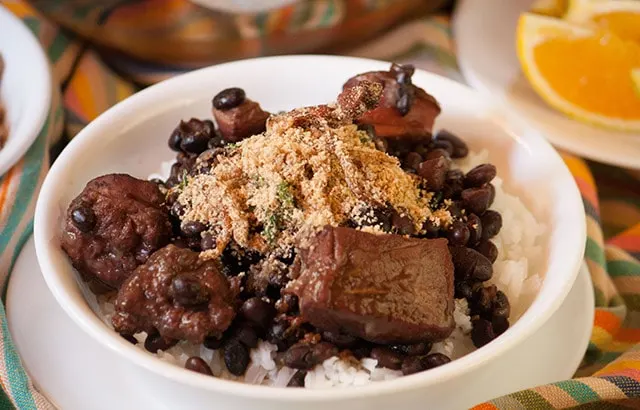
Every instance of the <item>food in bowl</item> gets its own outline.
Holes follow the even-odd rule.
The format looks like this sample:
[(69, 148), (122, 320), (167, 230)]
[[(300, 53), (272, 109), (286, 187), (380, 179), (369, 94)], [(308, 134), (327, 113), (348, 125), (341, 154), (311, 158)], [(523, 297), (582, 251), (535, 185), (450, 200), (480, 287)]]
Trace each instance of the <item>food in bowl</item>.
[(535, 269), (540, 250), (536, 243), (543, 229), (519, 199), (504, 192), (495, 167), (485, 162), (487, 153), (471, 154), (461, 138), (441, 129), (432, 138), (432, 126), (441, 109), (435, 99), (411, 82), (413, 67), (393, 65), (390, 71), (364, 73), (348, 80), (335, 104), (298, 108), (286, 113), (270, 114), (238, 88), (223, 89), (213, 100), (213, 119), (182, 121), (169, 137), (169, 147), (178, 153), (167, 178), (144, 181), (122, 174), (105, 175), (92, 180), (69, 206), (60, 242), (74, 265), (99, 298), (99, 311), (105, 322), (131, 342), (163, 359), (200, 373), (257, 384), (315, 387), (359, 385), (423, 371), (446, 363), (494, 340), (516, 320), (536, 293), (541, 281)]

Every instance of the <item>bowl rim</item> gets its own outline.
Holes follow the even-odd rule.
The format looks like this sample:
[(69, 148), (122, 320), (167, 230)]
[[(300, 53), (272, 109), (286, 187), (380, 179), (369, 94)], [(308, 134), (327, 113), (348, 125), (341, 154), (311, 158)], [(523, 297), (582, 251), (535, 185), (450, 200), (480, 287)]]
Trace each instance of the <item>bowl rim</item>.
[[(0, 21), (4, 27), (9, 27), (11, 32), (15, 34), (11, 40), (21, 43), (21, 53), (6, 54), (2, 49), (0, 53), (6, 64), (13, 64), (28, 63), (38, 74), (34, 77), (21, 77), (21, 81), (40, 82), (36, 87), (39, 93), (31, 98), (27, 105), (30, 113), (22, 115), (19, 124), (9, 124), (9, 134), (4, 146), (0, 151), (0, 177), (19, 161), (32, 145), (42, 129), (48, 115), (52, 98), (52, 78), (48, 59), (41, 45), (30, 29), (16, 16), (4, 6), (0, 5)], [(11, 101), (2, 101), (6, 109), (10, 110)]]
[[(365, 395), (370, 397), (425, 387), (448, 380), (476, 368), (504, 352), (539, 329), (558, 308), (572, 287), (581, 266), (586, 242), (586, 228), (585, 215), (580, 194), (573, 178), (559, 155), (544, 138), (537, 133), (526, 130), (527, 139), (533, 140), (544, 155), (551, 155), (561, 170), (555, 177), (564, 180), (568, 187), (562, 202), (572, 203), (577, 212), (566, 217), (577, 228), (564, 236), (572, 246), (571, 252), (561, 260), (565, 273), (547, 269), (544, 275), (561, 274), (567, 277), (562, 286), (543, 289), (552, 296), (551, 303), (540, 305), (538, 296), (532, 305), (513, 326), (496, 341), (443, 366), (424, 372), (379, 383), (345, 389), (289, 389), (247, 384), (205, 376), (160, 360), (132, 345), (106, 326), (93, 312), (87, 313), (80, 304), (70, 300), (65, 291), (64, 275), (54, 269), (52, 235), (46, 228), (48, 219), (60, 217), (55, 211), (49, 208), (50, 198), (55, 198), (56, 186), (71, 160), (90, 146), (92, 141), (101, 135), (101, 129), (120, 116), (146, 106), (146, 100), (155, 100), (166, 92), (211, 74), (220, 67), (232, 68), (237, 65), (252, 64), (276, 60), (284, 64), (303, 61), (307, 64), (338, 64), (349, 62), (369, 65), (372, 69), (387, 67), (390, 63), (377, 60), (349, 57), (317, 55), (298, 55), (294, 56), (281, 56), (242, 60), (201, 69), (175, 77), (152, 86), (119, 103), (101, 115), (81, 131), (59, 156), (46, 177), (36, 207), (34, 234), (38, 261), (47, 285), (58, 302), (73, 321), (99, 343), (115, 351), (126, 359), (151, 372), (175, 382), (210, 391), (264, 400), (326, 402), (348, 399), (356, 399)], [(417, 69), (416, 73), (425, 78), (446, 83), (446, 87), (455, 88), (482, 101), (485, 106), (497, 108), (493, 103), (487, 104), (479, 93), (464, 85), (438, 75)], [(492, 123), (500, 120), (512, 126), (505, 118), (491, 118)], [(500, 123), (502, 129), (508, 128)]]

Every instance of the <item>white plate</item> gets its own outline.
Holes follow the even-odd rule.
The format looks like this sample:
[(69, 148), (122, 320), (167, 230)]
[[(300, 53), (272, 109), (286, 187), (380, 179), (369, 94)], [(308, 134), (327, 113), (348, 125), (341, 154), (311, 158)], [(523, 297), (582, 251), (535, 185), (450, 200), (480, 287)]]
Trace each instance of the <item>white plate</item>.
[(543, 134), (557, 147), (587, 158), (627, 168), (640, 169), (640, 135), (610, 131), (591, 126), (572, 120), (551, 108), (533, 91), (522, 74), (516, 53), (515, 34), (518, 17), (522, 12), (528, 10), (533, 0), (460, 0), (458, 6), (453, 24), (460, 68), (470, 85), (491, 96), (511, 109), (513, 117), (525, 122)]
[(43, 51), (38, 41), (24, 23), (5, 8), (0, 5), (0, 52), (5, 64), (5, 68), (0, 85), (0, 100), (6, 108), (6, 119), (9, 129), (9, 135), (5, 145), (0, 151), (0, 177), (21, 158), (36, 138), (42, 128), (50, 107), (51, 95), (51, 78), (48, 60)]
[[(9, 328), (23, 362), (34, 381), (41, 391), (61, 409), (69, 410), (134, 409), (171, 409), (172, 403), (150, 403), (153, 393), (144, 389), (148, 386), (133, 379), (141, 373), (130, 372), (132, 365), (127, 363), (117, 354), (93, 342), (90, 336), (77, 327), (63, 311), (50, 293), (41, 275), (36, 259), (33, 239), (29, 239), (17, 261), (8, 287), (7, 310)], [(512, 374), (510, 385), (501, 386), (502, 391), (510, 391), (570, 378), (579, 364), (589, 341), (593, 321), (594, 305), (592, 286), (587, 269), (584, 265), (571, 291), (560, 308), (542, 328), (518, 349), (509, 351), (483, 376), (492, 379), (499, 375)]]

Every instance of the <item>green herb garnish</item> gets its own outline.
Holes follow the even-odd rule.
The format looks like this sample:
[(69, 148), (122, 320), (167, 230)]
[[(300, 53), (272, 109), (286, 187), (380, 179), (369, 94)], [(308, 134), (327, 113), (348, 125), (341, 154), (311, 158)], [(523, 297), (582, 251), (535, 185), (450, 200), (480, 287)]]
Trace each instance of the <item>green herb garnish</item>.
[(285, 181), (281, 181), (277, 188), (277, 195), (278, 199), (282, 206), (287, 208), (291, 208), (295, 206), (295, 199), (292, 192), (291, 185)]

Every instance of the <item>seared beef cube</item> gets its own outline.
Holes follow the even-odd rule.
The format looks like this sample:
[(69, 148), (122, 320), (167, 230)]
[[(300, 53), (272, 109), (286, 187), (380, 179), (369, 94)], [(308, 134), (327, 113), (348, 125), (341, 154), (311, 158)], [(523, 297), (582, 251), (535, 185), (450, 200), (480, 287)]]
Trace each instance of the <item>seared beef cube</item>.
[(214, 107), (212, 111), (220, 132), (224, 140), (229, 143), (235, 143), (254, 135), (264, 132), (266, 128), (266, 123), (269, 113), (262, 110), (259, 104), (249, 99), (245, 99), (241, 104), (229, 109), (217, 109)]
[(323, 331), (342, 332), (376, 343), (389, 344), (405, 344), (442, 340), (449, 336), (454, 327), (453, 312), (454, 279), (452, 262), (446, 239), (427, 239), (407, 238), (397, 235), (378, 235), (341, 227), (325, 227), (322, 231), (310, 238), (299, 251), (301, 263), (299, 276), (286, 290), (298, 295), (301, 314), (305, 320)]
[(206, 261), (199, 259), (198, 253), (172, 245), (168, 245), (151, 256), (147, 263), (137, 268), (134, 273), (120, 288), (115, 303), (116, 312), (112, 319), (115, 330), (123, 334), (133, 334), (141, 331), (152, 332), (155, 328), (161, 336), (168, 339), (187, 340), (194, 343), (201, 343), (209, 336), (219, 338), (230, 325), (236, 314), (236, 296), (237, 292), (218, 268), (218, 262), (211, 260)]
[[(343, 86), (344, 90), (355, 86), (364, 81), (377, 82), (384, 86), (382, 97), (377, 107), (361, 115), (355, 122), (362, 124), (368, 124), (374, 126), (377, 137), (393, 140), (401, 139), (414, 141), (429, 140), (434, 122), (441, 110), (435, 98), (409, 82), (404, 84), (399, 83), (396, 73), (388, 71), (377, 71), (360, 74), (350, 79)], [(410, 99), (403, 97), (403, 94), (411, 95)]]
[(96, 178), (89, 182), (79, 196), (74, 199), (68, 208), (61, 238), (61, 246), (68, 255), (72, 263), (96, 293), (117, 289), (126, 278), (155, 251), (168, 243), (172, 232), (168, 212), (164, 204), (165, 198), (156, 183), (140, 180), (126, 174), (111, 174)]

